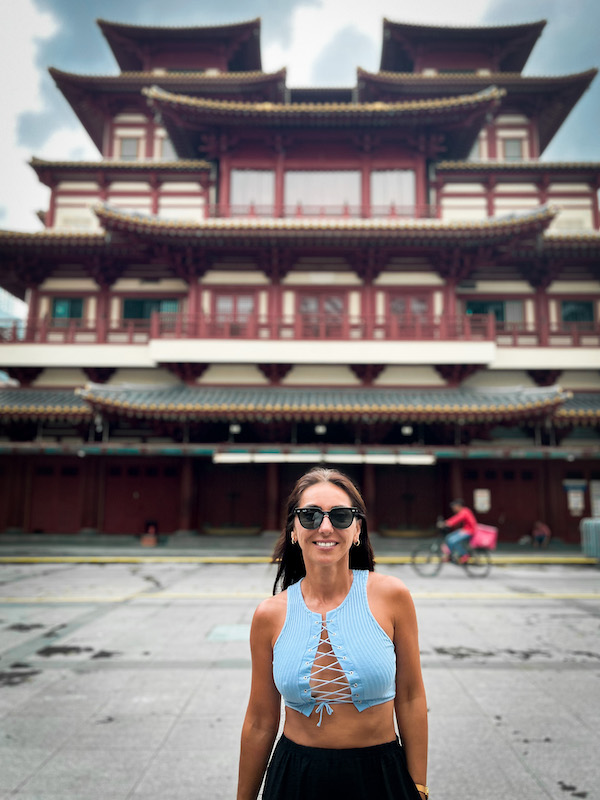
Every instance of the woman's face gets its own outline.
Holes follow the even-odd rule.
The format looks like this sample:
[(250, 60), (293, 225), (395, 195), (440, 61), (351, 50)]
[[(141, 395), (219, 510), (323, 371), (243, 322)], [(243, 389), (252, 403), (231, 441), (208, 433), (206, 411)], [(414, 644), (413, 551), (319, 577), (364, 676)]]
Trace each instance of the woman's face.
[[(314, 529), (307, 529), (302, 526), (296, 515), (293, 530), (293, 537), (296, 538), (301, 549), (305, 563), (312, 562), (320, 564), (337, 563), (344, 558), (347, 564), (349, 550), (358, 541), (361, 524), (360, 519), (354, 518), (349, 528), (341, 529), (333, 527), (328, 516), (324, 517), (318, 528)], [(316, 507), (324, 511), (329, 511), (337, 506), (350, 507), (354, 506), (351, 499), (344, 490), (332, 483), (320, 482), (309, 487), (301, 494), (297, 508)]]

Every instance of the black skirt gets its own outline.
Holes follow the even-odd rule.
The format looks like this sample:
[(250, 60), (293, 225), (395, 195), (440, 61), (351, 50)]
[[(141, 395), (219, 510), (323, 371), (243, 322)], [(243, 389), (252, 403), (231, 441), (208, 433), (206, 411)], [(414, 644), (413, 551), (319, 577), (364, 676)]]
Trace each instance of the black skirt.
[(282, 736), (277, 744), (268, 768), (263, 793), (263, 800), (376, 800), (422, 800), (408, 772), (404, 750), (398, 741), (364, 748), (340, 749), (313, 748), (296, 744)]

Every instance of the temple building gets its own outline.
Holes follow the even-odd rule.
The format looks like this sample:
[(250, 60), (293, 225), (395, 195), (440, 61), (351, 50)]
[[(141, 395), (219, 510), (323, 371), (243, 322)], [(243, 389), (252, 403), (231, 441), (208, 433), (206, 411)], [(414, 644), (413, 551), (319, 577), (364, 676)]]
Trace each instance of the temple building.
[(429, 531), (453, 497), (461, 496), (482, 522), (499, 526), (501, 541), (517, 541), (540, 518), (564, 541), (578, 541), (580, 518), (600, 513), (600, 163), (556, 163), (542, 160), (545, 150), (597, 72), (549, 77), (521, 74), (546, 22), (477, 28), (421, 26), (384, 20), (380, 71), (358, 69), (355, 87), (288, 88), (285, 71), (262, 71), (259, 20), (212, 27), (147, 27), (98, 21), (120, 70), (117, 75), (79, 75), (52, 68), (49, 72), (100, 153), (97, 162), (30, 160), (50, 196), (39, 232), (0, 231), (0, 287), (28, 303), (28, 319), (0, 322), (0, 369), (13, 379), (0, 387), (0, 531), (139, 533), (151, 519), (161, 532), (246, 533), (280, 528), (283, 501), (296, 477), (312, 464), (336, 465), (358, 480), (372, 514), (370, 527), (387, 536)]

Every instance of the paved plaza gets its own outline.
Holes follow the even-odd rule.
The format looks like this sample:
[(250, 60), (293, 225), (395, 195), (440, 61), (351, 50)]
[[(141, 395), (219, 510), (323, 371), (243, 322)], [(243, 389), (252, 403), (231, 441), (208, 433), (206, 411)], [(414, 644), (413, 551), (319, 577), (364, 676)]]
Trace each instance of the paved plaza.
[[(235, 798), (238, 741), (249, 687), (248, 631), (254, 607), (271, 589), (275, 569), (267, 564), (175, 563), (0, 563), (0, 800), (226, 800)], [(450, 564), (437, 579), (418, 578), (406, 564), (382, 564), (380, 570), (403, 578), (413, 592), (420, 622), (422, 656), (430, 713), (430, 786), (432, 800), (484, 800), (600, 798), (600, 572), (595, 567), (554, 564), (495, 566), (488, 580), (472, 580)]]

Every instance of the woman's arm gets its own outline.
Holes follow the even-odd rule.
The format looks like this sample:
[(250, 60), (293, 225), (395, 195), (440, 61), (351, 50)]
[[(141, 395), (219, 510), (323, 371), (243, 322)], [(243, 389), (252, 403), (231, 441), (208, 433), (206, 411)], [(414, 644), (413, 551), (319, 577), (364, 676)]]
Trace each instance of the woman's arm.
[(426, 786), (428, 735), (427, 706), (421, 670), (417, 621), (413, 601), (407, 588), (402, 583), (396, 583), (394, 589), (394, 642), (396, 650), (396, 687), (395, 710), (399, 733), (406, 754), (408, 769), (414, 782)]
[(272, 670), (272, 653), (275, 618), (273, 606), (273, 597), (258, 606), (253, 619), (250, 636), (250, 643), (252, 658), (252, 678), (249, 702), (242, 730), (237, 800), (256, 800), (258, 795), (279, 725), (280, 713), (280, 695), (274, 684)]

